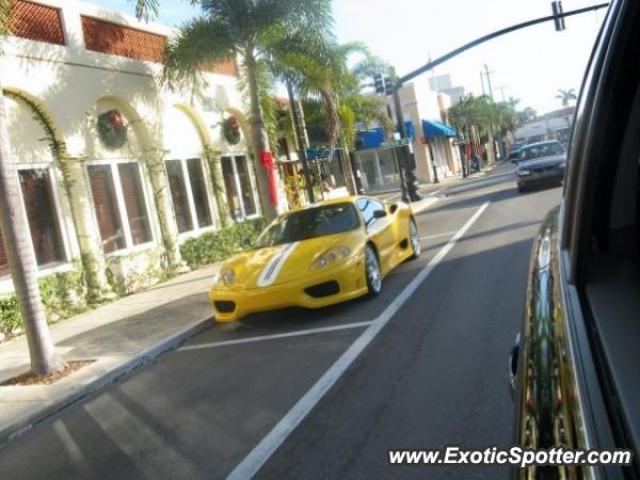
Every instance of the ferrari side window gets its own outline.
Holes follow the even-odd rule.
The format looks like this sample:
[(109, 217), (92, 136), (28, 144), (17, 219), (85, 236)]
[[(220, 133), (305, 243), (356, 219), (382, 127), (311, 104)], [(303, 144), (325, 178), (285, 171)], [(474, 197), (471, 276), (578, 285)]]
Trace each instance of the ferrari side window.
[(376, 220), (373, 212), (380, 210), (384, 211), (385, 209), (383, 204), (377, 201), (370, 199), (360, 199), (357, 203), (360, 210), (362, 214), (365, 225), (368, 226), (372, 224)]

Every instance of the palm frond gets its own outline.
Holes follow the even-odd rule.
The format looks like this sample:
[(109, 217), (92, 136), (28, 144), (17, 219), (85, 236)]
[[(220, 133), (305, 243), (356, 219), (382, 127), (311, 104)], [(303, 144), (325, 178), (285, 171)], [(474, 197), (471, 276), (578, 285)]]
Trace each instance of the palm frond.
[(150, 18), (154, 18), (158, 16), (159, 10), (159, 0), (128, 0), (134, 4), (135, 12), (136, 17), (140, 20), (144, 20), (148, 22)]
[(178, 35), (169, 40), (165, 52), (165, 61), (161, 78), (163, 82), (173, 88), (199, 81), (201, 69), (211, 67), (217, 63), (234, 57), (236, 53), (236, 48), (226, 25), (214, 20), (203, 18), (197, 18), (183, 25)]

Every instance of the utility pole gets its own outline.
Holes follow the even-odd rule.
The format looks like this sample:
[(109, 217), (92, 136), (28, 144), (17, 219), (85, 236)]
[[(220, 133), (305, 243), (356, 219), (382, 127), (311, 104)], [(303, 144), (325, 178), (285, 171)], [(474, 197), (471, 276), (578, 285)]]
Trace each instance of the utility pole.
[(501, 98), (503, 103), (505, 103), (506, 102), (505, 91), (508, 87), (509, 86), (501, 86), (495, 88), (501, 92)]
[(484, 79), (484, 74), (481, 70), (480, 75), (482, 90), (482, 95), (485, 96), (486, 94), (485, 84)]
[(491, 75), (495, 73), (496, 72), (490, 71), (489, 72), (489, 68), (487, 64), (484, 64), (485, 74), (487, 81), (488, 92), (491, 99), (494, 100), (494, 96), (492, 86), (491, 79)]

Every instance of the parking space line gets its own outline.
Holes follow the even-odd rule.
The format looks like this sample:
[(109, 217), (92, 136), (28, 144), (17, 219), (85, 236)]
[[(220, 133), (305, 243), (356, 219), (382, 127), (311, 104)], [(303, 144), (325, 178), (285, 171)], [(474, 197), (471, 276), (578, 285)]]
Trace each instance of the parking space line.
[(265, 341), (302, 336), (352, 329), (369, 327), (374, 321), (366, 321), (339, 325), (329, 326), (284, 333), (252, 337), (247, 338), (223, 341), (192, 345), (185, 346), (178, 349), (178, 351), (186, 351), (215, 348), (220, 347)]
[(492, 202), (487, 202), (478, 208), (471, 218), (462, 226), (448, 242), (413, 279), (388, 306), (305, 394), (300, 399), (274, 427), (235, 468), (227, 477), (227, 480), (244, 480), (252, 478), (286, 440), (288, 437), (353, 363), (433, 271), (489, 206)]

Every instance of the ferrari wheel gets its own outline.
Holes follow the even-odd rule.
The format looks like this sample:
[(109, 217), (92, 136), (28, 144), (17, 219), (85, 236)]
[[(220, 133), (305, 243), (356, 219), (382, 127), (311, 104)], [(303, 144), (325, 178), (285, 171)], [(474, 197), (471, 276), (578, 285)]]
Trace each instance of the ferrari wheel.
[(409, 238), (411, 246), (413, 253), (410, 259), (416, 259), (420, 256), (421, 250), (421, 246), (420, 239), (417, 226), (415, 221), (412, 217), (409, 222)]
[(379, 262), (376, 253), (371, 245), (367, 245), (365, 252), (365, 263), (368, 289), (371, 296), (376, 296), (380, 293), (382, 286), (382, 279)]

